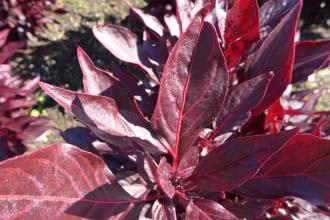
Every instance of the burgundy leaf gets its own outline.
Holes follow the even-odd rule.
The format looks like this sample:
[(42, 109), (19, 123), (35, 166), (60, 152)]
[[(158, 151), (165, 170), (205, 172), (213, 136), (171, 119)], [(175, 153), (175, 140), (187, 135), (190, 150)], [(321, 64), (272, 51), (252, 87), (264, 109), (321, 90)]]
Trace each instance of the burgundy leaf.
[(198, 198), (189, 202), (189, 204), (186, 209), (186, 219), (201, 220), (237, 220), (239, 219), (230, 212), (223, 207), (218, 203), (214, 201), (205, 199)]
[(132, 96), (122, 84), (119, 80), (112, 76), (108, 73), (100, 69), (96, 68), (93, 62), (83, 50), (82, 48), (78, 47), (77, 50), (78, 59), (83, 73), (83, 80), (85, 92), (92, 95), (101, 95), (109, 97), (114, 99), (117, 105), (120, 110), (126, 110), (134, 112), (142, 116), (143, 118), (143, 114), (140, 110), (136, 102)]
[(267, 37), (260, 47), (248, 62), (245, 69), (244, 78), (249, 79), (253, 78), (261, 74), (272, 71), (274, 72), (274, 77), (267, 90), (265, 97), (260, 105), (252, 112), (256, 115), (261, 113), (277, 99), (281, 96), (291, 81), (292, 69), (294, 58), (294, 38), (298, 19), (302, 3), (300, 0), (295, 6), (280, 22)]
[(64, 144), (58, 144), (40, 150), (31, 154), (10, 159), (0, 164), (2, 183), (0, 187), (0, 202), (2, 209), (0, 216), (3, 219), (15, 218), (30, 219), (64, 219), (71, 218), (75, 216), (87, 218), (102, 219), (118, 215), (135, 202), (144, 202), (145, 198), (138, 199), (131, 196), (116, 182), (115, 178), (100, 158), (70, 145)]
[(262, 100), (264, 96), (270, 81), (273, 77), (273, 73), (267, 73), (247, 81), (237, 86), (230, 90), (226, 98), (223, 108), (216, 121), (216, 127), (213, 132), (209, 139), (211, 140), (220, 134), (224, 134), (232, 130), (236, 126), (242, 126), (249, 118), (251, 114), (251, 110), (256, 107)]
[(175, 189), (171, 181), (172, 175), (172, 169), (170, 165), (170, 164), (167, 163), (165, 158), (162, 158), (160, 162), (159, 166), (157, 170), (159, 180), (159, 184), (162, 189), (167, 196), (172, 199), (175, 194)]
[(261, 6), (260, 11), (260, 18), (261, 34), (261, 38), (263, 39), (267, 37), (268, 35), (281, 21), (291, 10), (293, 10), (300, 1), (301, 0), (268, 0)]
[(25, 42), (23, 41), (18, 41), (16, 42), (11, 42), (7, 43), (1, 48), (0, 49), (0, 64), (7, 62), (8, 60), (12, 58), (12, 57), (16, 52), (18, 49), (25, 45)]
[(292, 130), (270, 134), (245, 137), (235, 139), (217, 147), (204, 157), (197, 166), (189, 180), (198, 185), (202, 189), (209, 191), (214, 191), (218, 192), (223, 191), (230, 191), (236, 188), (254, 176), (263, 164), (287, 142), (299, 131), (296, 129)]
[(292, 83), (300, 82), (306, 80), (308, 76), (318, 69), (323, 67), (327, 61), (330, 61), (330, 40), (324, 40), (320, 41), (303, 41), (296, 44), (295, 59), (293, 68)]
[(129, 6), (135, 16), (150, 30), (154, 33), (158, 35), (156, 36), (159, 38), (164, 35), (164, 30), (163, 26), (156, 17), (146, 13), (140, 9), (133, 7), (130, 3)]
[(0, 48), (6, 43), (8, 35), (9, 35), (10, 31), (10, 29), (8, 28), (6, 29), (4, 29), (0, 31)]
[(161, 198), (163, 199), (156, 200), (153, 205), (152, 208), (152, 219), (157, 220), (176, 220), (176, 210), (174, 205), (172, 201), (166, 198)]
[(45, 83), (40, 83), (40, 87), (49, 95), (72, 114), (76, 116), (79, 120), (93, 131), (98, 137), (104, 141), (115, 145), (120, 148), (135, 148), (137, 143), (151, 152), (156, 153), (160, 151), (166, 152), (161, 144), (153, 135), (150, 131), (149, 125), (136, 114), (123, 110), (118, 109), (114, 100), (110, 98), (102, 96), (96, 96), (74, 92), (49, 85)]
[(123, 61), (137, 65), (144, 70), (153, 81), (158, 83), (159, 81), (152, 69), (151, 64), (146, 58), (144, 51), (141, 48), (138, 42), (138, 37), (133, 33), (127, 29), (123, 27), (111, 24), (102, 27), (101, 26), (97, 26), (93, 28), (93, 32), (95, 36), (105, 48), (106, 48), (115, 56)]
[(225, 55), (227, 60), (227, 64), (229, 69), (237, 64), (246, 51), (248, 51), (255, 42), (259, 40), (260, 36), (259, 18), (258, 5), (257, 0), (235, 0), (232, 8), (228, 11), (226, 19), (225, 34), (224, 33), (225, 43)]
[(268, 199), (273, 198), (279, 198), (285, 196), (293, 196), (300, 197), (310, 202), (318, 204), (325, 204), (330, 202), (329, 192), (330, 188), (330, 140), (321, 139), (311, 135), (303, 134), (302, 135), (298, 135), (277, 153), (263, 166), (254, 178), (250, 180), (239, 188), (238, 192), (248, 196)]
[(224, 58), (219, 45), (216, 31), (212, 24), (203, 21), (203, 16), (208, 8), (206, 7), (199, 12), (174, 47), (169, 57), (165, 67), (161, 85), (157, 104), (152, 119), (153, 126), (162, 140), (168, 144), (174, 159), (174, 166), (177, 166), (180, 159), (194, 142), (198, 136), (199, 132), (211, 123), (213, 119), (220, 111), (227, 92), (228, 82), (228, 74)]

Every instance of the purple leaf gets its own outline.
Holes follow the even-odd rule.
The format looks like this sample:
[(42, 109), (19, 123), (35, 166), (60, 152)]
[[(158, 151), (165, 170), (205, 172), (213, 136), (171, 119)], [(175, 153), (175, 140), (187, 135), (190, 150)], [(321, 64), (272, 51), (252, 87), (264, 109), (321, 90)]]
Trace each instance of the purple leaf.
[(237, 220), (239, 219), (230, 212), (223, 207), (218, 203), (214, 201), (200, 198), (198, 198), (189, 202), (189, 204), (186, 209), (186, 219), (203, 220)]
[(157, 77), (153, 71), (151, 64), (146, 58), (145, 52), (141, 48), (138, 42), (138, 37), (133, 33), (129, 30), (123, 27), (111, 24), (109, 24), (105, 26), (97, 26), (93, 28), (93, 32), (95, 37), (99, 40), (102, 45), (110, 51), (113, 55), (122, 60), (129, 63), (135, 64), (141, 68), (147, 73), (149, 78), (153, 80), (154, 82), (158, 83), (159, 81)]
[(76, 116), (79, 120), (93, 131), (98, 137), (104, 141), (115, 145), (120, 148), (136, 148), (137, 144), (140, 145), (152, 153), (156, 153), (160, 151), (166, 152), (160, 142), (155, 138), (151, 132), (148, 124), (136, 114), (123, 110), (118, 109), (114, 100), (110, 98), (102, 96), (96, 96), (74, 92), (49, 85), (44, 83), (40, 83), (40, 87), (50, 96), (72, 114)]
[(317, 204), (325, 204), (330, 202), (329, 192), (330, 188), (330, 140), (321, 139), (311, 135), (303, 134), (302, 135), (298, 135), (270, 159), (266, 163), (260, 170), (254, 178), (250, 180), (239, 188), (238, 192), (248, 196), (269, 199), (278, 198), (286, 196), (295, 196)]
[(217, 147), (204, 157), (197, 166), (189, 180), (198, 185), (203, 190), (219, 192), (224, 191), (230, 191), (236, 188), (254, 176), (263, 164), (287, 142), (299, 131), (296, 129), (292, 130), (270, 134), (245, 137), (235, 139)]
[(296, 44), (295, 59), (293, 68), (292, 83), (300, 82), (306, 80), (308, 76), (312, 74), (316, 70), (325, 66), (330, 60), (330, 40), (323, 40), (319, 41), (303, 41)]
[(267, 72), (274, 71), (274, 77), (267, 90), (265, 97), (260, 105), (253, 112), (254, 116), (260, 114), (276, 100), (281, 96), (291, 81), (292, 71), (292, 67), (294, 59), (294, 39), (299, 15), (302, 4), (300, 0), (295, 6), (280, 22), (269, 35), (251, 58), (246, 65), (243, 77), (246, 80), (250, 79)]
[(179, 21), (180, 28), (180, 32), (183, 33), (189, 25), (192, 19), (191, 10), (192, 12), (192, 2), (189, 0), (176, 0), (176, 5), (177, 17)]
[(10, 31), (10, 29), (8, 28), (6, 29), (4, 29), (0, 31), (0, 48), (5, 44), (9, 35)]
[(300, 1), (301, 0), (269, 0), (264, 3), (260, 9), (260, 17), (261, 37), (262, 39), (266, 38), (271, 31), (280, 23), (283, 18), (284, 17), (293, 10)]
[(83, 73), (83, 80), (85, 92), (92, 95), (100, 95), (109, 97), (115, 100), (116, 104), (120, 110), (127, 110), (135, 113), (144, 117), (136, 102), (132, 96), (122, 84), (119, 80), (112, 76), (107, 72), (100, 69), (96, 68), (93, 62), (83, 50), (82, 48), (78, 47), (77, 50), (78, 59)]
[(135, 16), (150, 30), (157, 35), (158, 39), (159, 38), (164, 35), (164, 30), (163, 26), (156, 17), (146, 13), (140, 9), (133, 7), (130, 3), (129, 6)]
[(82, 151), (75, 147), (65, 144), (57, 144), (40, 150), (31, 154), (10, 159), (0, 164), (2, 183), (0, 187), (0, 204), (2, 208), (0, 215), (1, 219), (17, 218), (30, 219), (64, 219), (71, 218), (75, 216), (94, 219), (107, 218), (111, 216), (117, 216), (133, 203), (145, 202), (146, 198), (135, 198), (128, 194), (116, 181), (114, 176), (108, 169), (100, 158), (92, 154)]
[(237, 86), (230, 90), (225, 100), (223, 108), (216, 121), (216, 127), (213, 132), (209, 139), (210, 141), (218, 135), (223, 134), (232, 130), (236, 126), (243, 126), (244, 124), (249, 118), (251, 114), (251, 110), (256, 107), (262, 100), (264, 96), (268, 86), (270, 82), (273, 77), (273, 73), (267, 73), (247, 81)]
[(207, 9), (207, 7), (199, 12), (185, 32), (176, 44), (171, 53), (166, 64), (161, 85), (157, 104), (152, 119), (153, 126), (159, 136), (168, 146), (174, 158), (174, 166), (177, 166), (180, 159), (197, 138), (200, 131), (211, 123), (213, 119), (220, 111), (226, 95), (228, 84), (228, 74), (224, 58), (218, 40), (215, 28), (210, 23), (204, 22), (203, 17)]

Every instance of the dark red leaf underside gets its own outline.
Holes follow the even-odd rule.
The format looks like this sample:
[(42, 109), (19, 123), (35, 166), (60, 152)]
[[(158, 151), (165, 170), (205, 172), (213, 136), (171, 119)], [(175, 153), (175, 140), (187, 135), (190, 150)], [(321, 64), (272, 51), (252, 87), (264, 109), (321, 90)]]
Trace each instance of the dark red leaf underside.
[(253, 114), (257, 115), (261, 113), (277, 99), (281, 96), (291, 81), (292, 71), (292, 67), (294, 59), (294, 48), (295, 50), (294, 39), (298, 20), (302, 4), (300, 0), (299, 2), (281, 21), (268, 36), (248, 62), (246, 66), (244, 76), (245, 80), (253, 78), (261, 74), (272, 71), (274, 72), (274, 77), (269, 86), (266, 94), (261, 104), (257, 108), (253, 110)]
[(236, 220), (239, 219), (230, 212), (223, 207), (218, 203), (214, 201), (200, 198), (198, 198), (191, 201), (190, 202), (186, 209), (186, 219), (201, 220)]
[(224, 36), (225, 40), (225, 53), (227, 64), (229, 69), (237, 64), (246, 51), (248, 51), (255, 42), (259, 40), (260, 36), (259, 18), (258, 5), (257, 0), (235, 0), (232, 8), (228, 12), (226, 18), (226, 23)]
[(223, 55), (221, 51), (216, 32), (212, 24), (202, 21), (207, 8), (203, 8), (196, 16), (174, 47), (167, 61), (161, 83), (158, 101), (152, 119), (153, 126), (159, 136), (164, 142), (168, 144), (174, 159), (174, 166), (177, 166), (180, 159), (197, 138), (200, 131), (211, 123), (213, 119), (220, 111), (227, 91), (228, 83), (228, 75)]
[(102, 140), (106, 142), (117, 146), (119, 150), (130, 151), (136, 149), (139, 145), (148, 151), (155, 153), (161, 151), (166, 152), (161, 143), (154, 137), (148, 124), (136, 114), (123, 110), (118, 109), (114, 100), (110, 98), (102, 96), (96, 96), (74, 92), (53, 86), (44, 83), (40, 83), (40, 87), (49, 95), (69, 112), (74, 115), (85, 125), (92, 130), (94, 134), (98, 136)]
[(137, 199), (128, 194), (116, 181), (114, 176), (108, 169), (101, 158), (86, 152), (84, 152), (73, 146), (65, 144), (61, 144), (48, 147), (31, 154), (10, 159), (0, 164), (0, 174), (2, 182), (0, 186), (0, 204), (1, 208), (0, 219), (53, 219), (82, 218), (103, 219), (112, 216), (118, 216), (135, 202), (143, 202), (143, 199)]
[(154, 202), (153, 206), (152, 207), (152, 219), (159, 220), (175, 220), (177, 219), (176, 214), (176, 210), (172, 200), (171, 200), (167, 198), (163, 198)]
[(200, 162), (189, 179), (193, 184), (197, 184), (203, 190), (219, 192), (224, 191), (230, 191), (236, 188), (253, 177), (266, 161), (297, 133), (297, 129), (287, 131), (264, 135), (251, 136), (235, 139), (219, 146), (206, 155)]
[(323, 67), (330, 61), (330, 40), (324, 40), (320, 41), (303, 41), (296, 44), (295, 59), (293, 68), (292, 83), (294, 83), (306, 80), (308, 76), (312, 74), (316, 70)]
[(325, 204), (330, 202), (330, 140), (321, 139), (311, 135), (304, 135), (298, 135), (270, 159), (266, 163), (260, 170), (254, 178), (250, 180), (239, 188), (238, 192), (248, 196), (268, 199), (289, 196), (293, 196), (300, 197), (308, 201), (318, 204)]

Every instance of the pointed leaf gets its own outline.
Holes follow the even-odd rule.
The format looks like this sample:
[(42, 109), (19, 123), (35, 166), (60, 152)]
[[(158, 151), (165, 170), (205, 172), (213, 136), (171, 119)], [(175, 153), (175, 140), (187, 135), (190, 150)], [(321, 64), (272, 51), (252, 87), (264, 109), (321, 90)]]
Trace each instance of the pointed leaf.
[(144, 52), (141, 48), (138, 42), (138, 37), (133, 33), (129, 30), (123, 27), (111, 24), (109, 24), (105, 26), (97, 26), (93, 28), (93, 32), (95, 37), (99, 40), (102, 45), (106, 48), (115, 56), (119, 59), (123, 60), (123, 61), (137, 65), (141, 68), (147, 73), (149, 78), (158, 83), (158, 79), (152, 69), (151, 63), (147, 60)]
[(142, 117), (143, 117), (143, 114), (139, 108), (136, 102), (132, 96), (122, 84), (119, 80), (112, 76), (107, 72), (100, 69), (96, 68), (94, 64), (82, 48), (78, 47), (77, 50), (78, 60), (83, 73), (83, 81), (84, 85), (85, 93), (93, 95), (100, 95), (109, 97), (114, 99), (117, 105), (120, 110), (126, 110), (134, 112)]
[(162, 25), (159, 20), (155, 17), (151, 15), (146, 13), (140, 9), (133, 7), (130, 3), (129, 6), (134, 15), (150, 30), (154, 33), (157, 34), (157, 37), (161, 38), (164, 34), (164, 29)]
[(330, 203), (330, 199), (329, 195), (330, 189), (330, 140), (321, 139), (311, 135), (303, 134), (302, 135), (298, 135), (277, 153), (263, 166), (254, 178), (250, 180), (239, 188), (238, 192), (248, 196), (268, 199), (273, 198), (277, 198), (287, 196), (295, 196), (317, 204), (323, 204)]
[(137, 157), (137, 165), (138, 173), (144, 178), (146, 182), (150, 184), (154, 184), (158, 183), (158, 166), (154, 160), (150, 155), (149, 153), (145, 152), (138, 152)]
[(235, 0), (232, 8), (228, 11), (226, 19), (225, 34), (224, 33), (225, 43), (225, 55), (227, 60), (227, 64), (229, 69), (234, 66), (239, 62), (241, 57), (248, 51), (255, 42), (259, 40), (260, 36), (259, 18), (258, 5), (257, 0)]
[(245, 137), (232, 140), (214, 149), (202, 159), (189, 179), (199, 186), (202, 189), (209, 191), (214, 191), (218, 192), (223, 191), (230, 191), (236, 188), (253, 177), (266, 161), (297, 133), (297, 129), (293, 130), (270, 134)]
[(321, 41), (303, 41), (296, 44), (295, 59), (293, 68), (292, 83), (300, 82), (306, 80), (308, 76), (312, 74), (314, 71), (327, 65), (327, 60), (330, 64), (330, 40), (323, 40)]
[(265, 97), (260, 105), (252, 112), (256, 115), (261, 113), (277, 99), (281, 96), (291, 81), (292, 71), (292, 67), (294, 59), (294, 38), (296, 30), (302, 2), (300, 1), (281, 21), (265, 40), (260, 47), (248, 62), (243, 77), (247, 80), (267, 72), (274, 71), (274, 77), (269, 86)]
[(223, 55), (220, 48), (215, 28), (209, 23), (203, 21), (203, 14), (207, 11), (207, 7), (199, 12), (176, 44), (171, 53), (166, 64), (162, 80), (157, 104), (152, 119), (153, 126), (159, 136), (168, 144), (175, 161), (174, 162), (176, 167), (180, 159), (197, 138), (200, 131), (209, 125), (221, 109), (227, 91), (228, 83), (228, 75)]
[(99, 219), (117, 215), (127, 208), (131, 203), (143, 201), (143, 199), (137, 199), (129, 195), (116, 181), (114, 176), (108, 169), (101, 159), (94, 155), (80, 150), (73, 146), (65, 144), (57, 144), (40, 150), (28, 155), (21, 156), (5, 161), (0, 164), (1, 176), (0, 195), (1, 219), (17, 218), (28, 219), (64, 219), (71, 218), (75, 216), (87, 218)]
[(262, 100), (264, 96), (270, 81), (273, 77), (273, 73), (267, 73), (247, 81), (235, 87), (231, 90), (227, 96), (223, 107), (221, 112), (216, 121), (216, 127), (213, 132), (209, 139), (211, 140), (218, 135), (223, 134), (232, 130), (236, 126), (243, 126), (245, 122), (250, 118), (251, 112), (250, 112), (253, 108), (257, 107)]
[(198, 198), (189, 202), (189, 204), (186, 209), (186, 219), (203, 220), (237, 220), (239, 219), (230, 212), (223, 207), (218, 203), (214, 201), (205, 199)]
[(183, 156), (178, 166), (177, 173), (178, 171), (177, 178), (185, 178), (190, 176), (197, 165), (199, 160), (199, 150), (198, 146), (193, 146), (188, 149), (188, 150)]
[(262, 39), (266, 38), (268, 35), (281, 21), (291, 10), (293, 10), (300, 1), (301, 0), (268, 0), (261, 6), (260, 11), (260, 17), (261, 37)]
[(74, 92), (53, 86), (44, 83), (40, 83), (40, 87), (50, 96), (72, 114), (76, 116), (80, 121), (93, 131), (94, 134), (104, 141), (115, 145), (120, 148), (135, 148), (138, 144), (153, 153), (164, 150), (161, 144), (153, 135), (150, 131), (149, 125), (137, 115), (131, 112), (126, 111), (118, 109), (114, 100), (110, 98), (102, 96), (96, 96)]

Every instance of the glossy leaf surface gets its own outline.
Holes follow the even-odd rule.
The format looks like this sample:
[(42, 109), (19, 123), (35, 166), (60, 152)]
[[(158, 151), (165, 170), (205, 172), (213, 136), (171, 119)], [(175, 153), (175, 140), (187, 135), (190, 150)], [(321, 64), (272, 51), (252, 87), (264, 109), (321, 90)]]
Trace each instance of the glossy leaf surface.
[(104, 164), (101, 158), (80, 150), (73, 146), (65, 144), (58, 144), (40, 150), (34, 153), (8, 160), (0, 164), (1, 175), (2, 183), (0, 187), (0, 202), (2, 209), (0, 215), (2, 219), (17, 218), (30, 219), (34, 218), (49, 219), (79, 218), (83, 217), (88, 218), (107, 218), (111, 216), (117, 216), (128, 208), (132, 202), (135, 202), (144, 199), (137, 199), (128, 194), (116, 181), (113, 175)]
[(298, 135), (269, 160), (266, 163), (260, 170), (256, 176), (241, 187), (238, 191), (249, 196), (269, 199), (270, 198), (277, 198), (285, 196), (296, 196), (317, 204), (322, 204), (329, 203), (330, 179), (330, 168), (329, 164), (330, 158), (330, 141), (309, 135)]
[(292, 71), (292, 67), (294, 60), (294, 39), (296, 31), (298, 18), (302, 4), (300, 0), (295, 6), (280, 22), (272, 31), (263, 42), (260, 48), (259, 48), (248, 62), (243, 77), (246, 79), (250, 79), (261, 74), (273, 71), (274, 77), (269, 86), (266, 95), (264, 99), (257, 109), (255, 109), (253, 113), (257, 115), (263, 111), (277, 99), (281, 96), (291, 81)]
[(206, 9), (205, 7), (196, 16), (186, 31), (181, 37), (173, 49), (167, 61), (164, 72), (161, 85), (157, 104), (152, 119), (152, 123), (154, 128), (160, 137), (168, 145), (175, 160), (174, 164), (178, 165), (179, 160), (193, 143), (202, 129), (211, 123), (213, 118), (218, 114), (224, 101), (228, 85), (228, 75), (223, 55), (219, 45), (216, 32), (213, 26), (209, 23), (203, 21), (203, 15)]
[(222, 191), (230, 191), (236, 188), (254, 176), (257, 172), (270, 157), (284, 146), (284, 144), (292, 138), (297, 133), (297, 129), (288, 131), (271, 134), (245, 137), (240, 138), (227, 142), (224, 144), (217, 147), (204, 157), (197, 166), (192, 175), (189, 179), (203, 190), (219, 192)]

